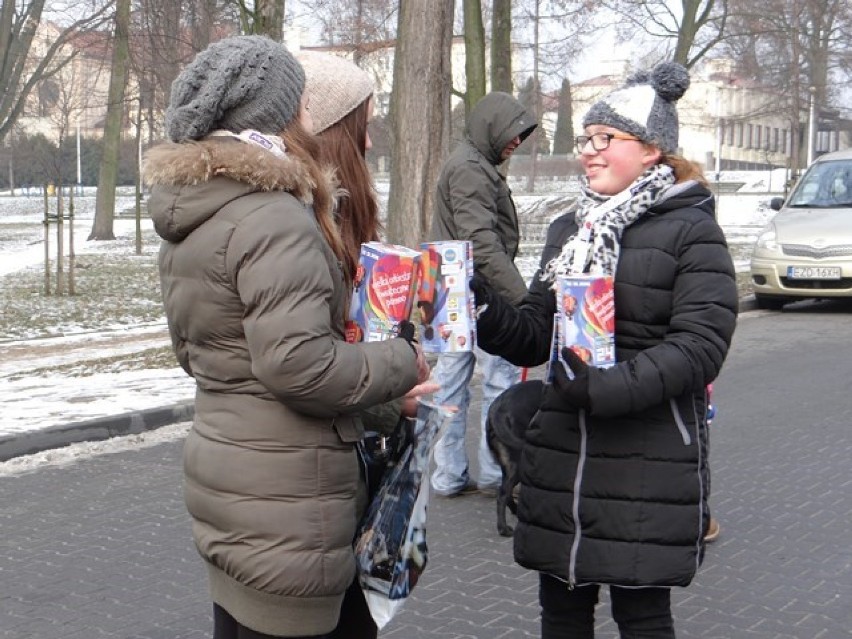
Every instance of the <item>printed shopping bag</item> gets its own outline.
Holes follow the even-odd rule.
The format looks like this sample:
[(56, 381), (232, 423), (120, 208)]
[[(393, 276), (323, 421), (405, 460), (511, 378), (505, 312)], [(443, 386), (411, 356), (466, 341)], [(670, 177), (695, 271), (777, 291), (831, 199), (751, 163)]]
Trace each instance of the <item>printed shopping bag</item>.
[(421, 401), (417, 418), (401, 425), (400, 440), (394, 448), (382, 481), (360, 525), (355, 545), (355, 553), (360, 583), (373, 618), (379, 629), (383, 628), (401, 607), (415, 585), (426, 566), (428, 554), (426, 539), (426, 514), (429, 495), (428, 473), (431, 449), (450, 413), (448, 409)]

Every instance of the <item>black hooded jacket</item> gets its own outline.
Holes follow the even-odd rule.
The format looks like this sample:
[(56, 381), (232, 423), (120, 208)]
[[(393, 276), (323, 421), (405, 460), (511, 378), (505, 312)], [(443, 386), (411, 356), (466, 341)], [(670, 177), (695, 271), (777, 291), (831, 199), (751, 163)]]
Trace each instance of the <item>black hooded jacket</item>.
[[(713, 197), (705, 187), (693, 182), (675, 185), (667, 196), (624, 232), (615, 280), (616, 365), (606, 369), (591, 368), (589, 378), (590, 410), (582, 412), (567, 405), (550, 385), (545, 387), (540, 408), (528, 430), (520, 466), (521, 488), (514, 556), (521, 565), (552, 574), (573, 584), (596, 583), (630, 586), (684, 586), (691, 582), (703, 555), (703, 534), (707, 524), (708, 479), (705, 386), (719, 374), (735, 329), (738, 301), (734, 269), (722, 231), (715, 221)], [(479, 346), (518, 365), (535, 366), (548, 360), (555, 304), (554, 292), (536, 276), (525, 299), (517, 309), (505, 304), (493, 304), (478, 322)], [(571, 212), (552, 222), (542, 260), (542, 268), (577, 229)]]

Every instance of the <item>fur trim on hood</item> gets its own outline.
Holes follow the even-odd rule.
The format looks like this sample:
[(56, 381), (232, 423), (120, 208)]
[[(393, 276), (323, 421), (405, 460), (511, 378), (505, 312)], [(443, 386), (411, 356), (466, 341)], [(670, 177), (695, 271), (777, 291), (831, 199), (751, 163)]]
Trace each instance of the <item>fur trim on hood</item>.
[[(195, 142), (166, 142), (153, 147), (146, 153), (143, 163), (143, 175), (147, 186), (192, 186), (211, 181), (215, 177), (226, 177), (264, 191), (287, 191), (307, 205), (313, 202), (313, 191), (316, 185), (306, 165), (294, 156), (278, 157), (261, 148), (237, 140), (213, 138)], [(324, 174), (329, 186), (333, 188), (332, 172), (328, 170)]]

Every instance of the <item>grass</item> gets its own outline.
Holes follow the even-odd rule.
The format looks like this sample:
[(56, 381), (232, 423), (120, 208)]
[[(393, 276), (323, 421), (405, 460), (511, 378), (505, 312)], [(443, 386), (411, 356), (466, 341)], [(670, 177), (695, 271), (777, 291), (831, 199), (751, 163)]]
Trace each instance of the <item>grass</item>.
[[(143, 233), (143, 255), (135, 256), (135, 242), (132, 237), (98, 244), (94, 252), (78, 256), (76, 263), (76, 296), (45, 295), (43, 266), (31, 267), (0, 278), (0, 340), (26, 339), (155, 323), (164, 321), (156, 259), (159, 241), (153, 231)], [(29, 375), (57, 373), (73, 376), (82, 376), (100, 372), (115, 372), (153, 368), (173, 368), (176, 363), (170, 347), (165, 346), (132, 354), (99, 358), (30, 371)], [(29, 224), (0, 224), (0, 241), (31, 241), (38, 229)], [(737, 274), (737, 283), (741, 297), (752, 293), (748, 271)], [(749, 250), (751, 246), (733, 245), (731, 249), (735, 260), (748, 257), (737, 254)], [(55, 287), (55, 264), (51, 263), (51, 286)]]
[[(76, 260), (74, 296), (46, 295), (44, 289), (44, 267), (32, 267), (0, 278), (0, 305), (4, 310), (0, 318), (0, 338), (5, 340), (52, 336), (68, 333), (158, 322), (164, 319), (156, 261), (157, 239), (152, 231), (145, 234), (143, 254), (136, 257), (134, 239), (109, 241), (109, 251), (81, 255)], [(55, 289), (56, 282), (55, 263), (51, 263), (51, 288)]]

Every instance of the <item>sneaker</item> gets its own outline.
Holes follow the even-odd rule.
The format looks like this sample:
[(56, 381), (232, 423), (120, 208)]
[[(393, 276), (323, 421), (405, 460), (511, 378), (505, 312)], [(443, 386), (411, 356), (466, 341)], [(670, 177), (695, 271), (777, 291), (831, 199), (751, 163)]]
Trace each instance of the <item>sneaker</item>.
[(447, 498), (454, 498), (472, 494), (477, 493), (478, 489), (476, 485), (472, 482), (468, 482), (464, 487), (454, 492), (446, 493), (433, 489), (433, 493), (439, 496)]
[(484, 496), (489, 497), (496, 498), (499, 488), (499, 484), (487, 484), (483, 485), (477, 485), (476, 490)]
[(720, 533), (720, 525), (718, 521), (714, 517), (710, 517), (708, 527), (704, 537), (704, 543), (712, 543), (719, 537)]

